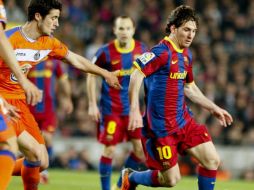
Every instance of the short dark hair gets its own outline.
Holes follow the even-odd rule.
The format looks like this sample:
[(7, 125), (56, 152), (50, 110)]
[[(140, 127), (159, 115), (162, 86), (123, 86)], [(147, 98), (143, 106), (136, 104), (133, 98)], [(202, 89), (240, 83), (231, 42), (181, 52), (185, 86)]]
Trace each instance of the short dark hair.
[(114, 20), (114, 26), (115, 28), (117, 19), (121, 18), (122, 19), (130, 19), (132, 22), (134, 27), (136, 27), (136, 23), (135, 23), (134, 19), (129, 16), (125, 15), (123, 15), (116, 17)]
[(29, 2), (28, 9), (28, 21), (32, 21), (35, 17), (35, 13), (40, 13), (40, 14), (44, 19), (46, 15), (48, 15), (51, 9), (57, 9), (61, 11), (62, 9), (62, 3), (57, 0), (32, 0)]
[(168, 19), (165, 31), (166, 31), (167, 35), (171, 33), (170, 28), (172, 25), (175, 25), (176, 28), (180, 27), (181, 25), (189, 21), (195, 21), (197, 26), (198, 26), (198, 18), (195, 12), (190, 6), (183, 5), (179, 6), (171, 12), (171, 13)]

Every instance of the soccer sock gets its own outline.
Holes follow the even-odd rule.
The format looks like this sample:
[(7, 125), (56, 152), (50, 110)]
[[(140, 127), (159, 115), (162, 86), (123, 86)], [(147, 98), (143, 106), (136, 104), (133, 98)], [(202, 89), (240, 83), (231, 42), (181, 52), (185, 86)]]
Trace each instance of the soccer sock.
[(15, 161), (15, 155), (11, 152), (7, 150), (0, 150), (0, 161), (1, 165), (0, 170), (0, 188), (1, 190), (5, 190), (7, 187), (11, 179), (12, 173), (14, 167)]
[(12, 174), (14, 176), (21, 176), (21, 169), (23, 165), (24, 159), (24, 157), (21, 158), (16, 160), (14, 168)]
[(198, 184), (199, 190), (214, 190), (215, 183), (216, 179), (216, 176), (217, 170), (208, 170), (204, 168), (199, 166), (198, 169)]
[(110, 190), (110, 181), (112, 170), (112, 160), (113, 159), (109, 158), (102, 156), (100, 160), (99, 167), (99, 171), (100, 175), (101, 183), (102, 190)]
[(140, 184), (145, 186), (154, 187), (161, 187), (160, 183), (158, 178), (159, 170), (146, 170), (141, 172), (135, 171), (131, 173), (130, 172), (129, 178), (130, 182), (135, 185), (136, 183), (136, 185)]
[[(127, 159), (126, 159), (124, 167), (127, 168), (131, 168), (131, 169), (139, 171), (142, 168), (140, 167), (144, 165), (143, 164), (142, 160), (137, 157), (132, 151), (131, 153)], [(117, 185), (120, 189), (122, 183), (122, 179), (121, 174), (120, 174), (117, 184)]]
[(24, 190), (38, 190), (38, 186), (40, 181), (40, 168), (41, 162), (39, 161), (35, 162), (27, 161), (25, 158), (21, 171), (22, 178), (24, 186)]

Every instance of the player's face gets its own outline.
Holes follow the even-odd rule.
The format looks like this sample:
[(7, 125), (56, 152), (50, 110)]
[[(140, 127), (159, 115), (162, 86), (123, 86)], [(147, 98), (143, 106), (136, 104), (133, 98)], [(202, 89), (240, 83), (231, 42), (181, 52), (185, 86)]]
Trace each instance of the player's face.
[(42, 34), (47, 35), (51, 35), (54, 31), (59, 25), (59, 22), (60, 10), (56, 9), (52, 9), (49, 13), (45, 18), (38, 22), (39, 29), (41, 30)]
[(117, 39), (118, 39), (120, 43), (129, 43), (131, 39), (132, 39), (135, 32), (135, 28), (131, 19), (127, 18), (118, 18), (116, 21), (114, 28), (114, 34), (115, 34)]
[(174, 33), (174, 37), (175, 37), (179, 47), (182, 49), (184, 48), (188, 48), (191, 44), (195, 36), (197, 29), (196, 22), (194, 21), (189, 21), (183, 24), (179, 27), (175, 29), (173, 33)]

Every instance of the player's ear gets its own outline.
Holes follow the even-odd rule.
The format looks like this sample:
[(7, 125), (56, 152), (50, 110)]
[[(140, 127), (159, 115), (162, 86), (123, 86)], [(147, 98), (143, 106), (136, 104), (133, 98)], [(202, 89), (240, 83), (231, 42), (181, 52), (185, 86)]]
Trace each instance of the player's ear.
[(39, 14), (41, 13), (35, 13), (35, 20), (38, 21), (42, 19), (41, 15)]
[(170, 28), (171, 33), (175, 33), (176, 28), (175, 25), (171, 25)]

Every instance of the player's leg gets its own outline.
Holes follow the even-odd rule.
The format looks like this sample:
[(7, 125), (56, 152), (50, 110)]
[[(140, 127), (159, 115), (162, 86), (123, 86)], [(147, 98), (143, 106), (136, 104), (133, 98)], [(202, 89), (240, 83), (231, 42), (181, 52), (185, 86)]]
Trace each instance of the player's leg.
[(218, 154), (211, 140), (211, 138), (209, 134), (205, 125), (202, 125), (198, 124), (193, 120), (190, 124), (186, 126), (183, 130), (185, 133), (185, 138), (182, 142), (180, 148), (179, 146), (179, 151), (181, 154), (183, 150), (188, 153), (199, 161), (200, 165), (198, 167), (198, 182), (199, 190), (213, 190), (215, 185), (217, 168), (218, 168), (220, 161)]
[[(141, 140), (136, 138), (134, 138), (130, 140), (131, 144), (132, 144), (133, 150), (127, 158), (124, 164), (124, 168), (130, 168), (137, 171), (140, 171), (145, 169), (144, 156)], [(122, 184), (122, 178), (120, 173), (120, 175), (117, 184), (117, 186), (113, 188), (116, 189), (120, 189), (120, 188)]]
[(181, 178), (180, 172), (178, 164), (177, 164), (172, 167), (168, 169), (164, 170), (149, 170), (138, 172), (140, 171), (134, 171), (130, 169), (124, 169), (123, 172), (123, 183), (121, 189), (124, 190), (131, 190), (136, 189), (137, 185), (141, 185), (151, 187), (174, 187)]
[[(15, 154), (17, 151), (17, 141), (16, 136), (14, 136), (4, 141), (0, 140), (0, 181), (0, 188), (1, 190), (5, 190), (7, 187), (11, 179), (12, 173), (15, 163)], [(2, 139), (1, 136), (2, 135), (0, 131), (0, 139)]]
[(104, 146), (103, 152), (99, 163), (99, 170), (102, 190), (110, 190), (111, 183), (112, 165), (112, 159), (114, 155), (115, 149), (116, 144), (121, 141), (120, 137), (121, 131), (119, 131), (120, 127), (120, 120), (118, 116), (114, 116), (110, 115), (111, 116), (103, 116), (101, 120), (100, 125), (98, 125), (98, 138), (99, 142), (103, 144)]
[(53, 133), (45, 131), (42, 131), (42, 134), (44, 138), (46, 147), (47, 149), (49, 160), (51, 160), (52, 162), (53, 156)]
[(128, 169), (123, 170), (122, 183), (122, 189), (125, 190), (135, 189), (137, 185), (141, 185), (153, 187), (170, 187), (175, 186), (180, 179), (180, 174), (179, 167), (177, 163), (177, 143), (176, 136), (170, 136), (166, 137), (157, 139), (150, 139), (142, 138), (142, 142), (146, 158), (146, 163), (149, 168), (153, 168), (151, 170), (141, 171), (142, 172), (136, 171), (132, 171)]
[[(53, 158), (53, 133), (49, 132), (45, 130), (42, 130), (42, 134), (44, 138), (47, 151), (49, 160), (49, 166), (52, 162)], [(49, 180), (49, 174), (48, 170), (45, 170), (40, 173), (40, 183), (43, 184), (48, 184)]]
[(188, 153), (197, 159), (200, 163), (198, 167), (198, 182), (199, 190), (213, 190), (215, 185), (217, 169), (218, 169), (220, 161), (219, 156), (212, 142), (210, 140), (209, 142), (203, 143), (187, 150)]
[(33, 136), (26, 131), (24, 131), (19, 135), (18, 139), (18, 143), (20, 148), (20, 150), (25, 156), (25, 158), (21, 169), (21, 173), (24, 185), (24, 189), (27, 190), (36, 190), (39, 183), (40, 177), (39, 173), (41, 169), (44, 169), (48, 167), (48, 157), (46, 148), (44, 144), (40, 144)]
[(111, 183), (112, 165), (112, 160), (115, 150), (115, 146), (113, 145), (105, 145), (104, 148), (102, 155), (99, 162), (99, 169), (101, 184), (102, 190), (110, 190)]

